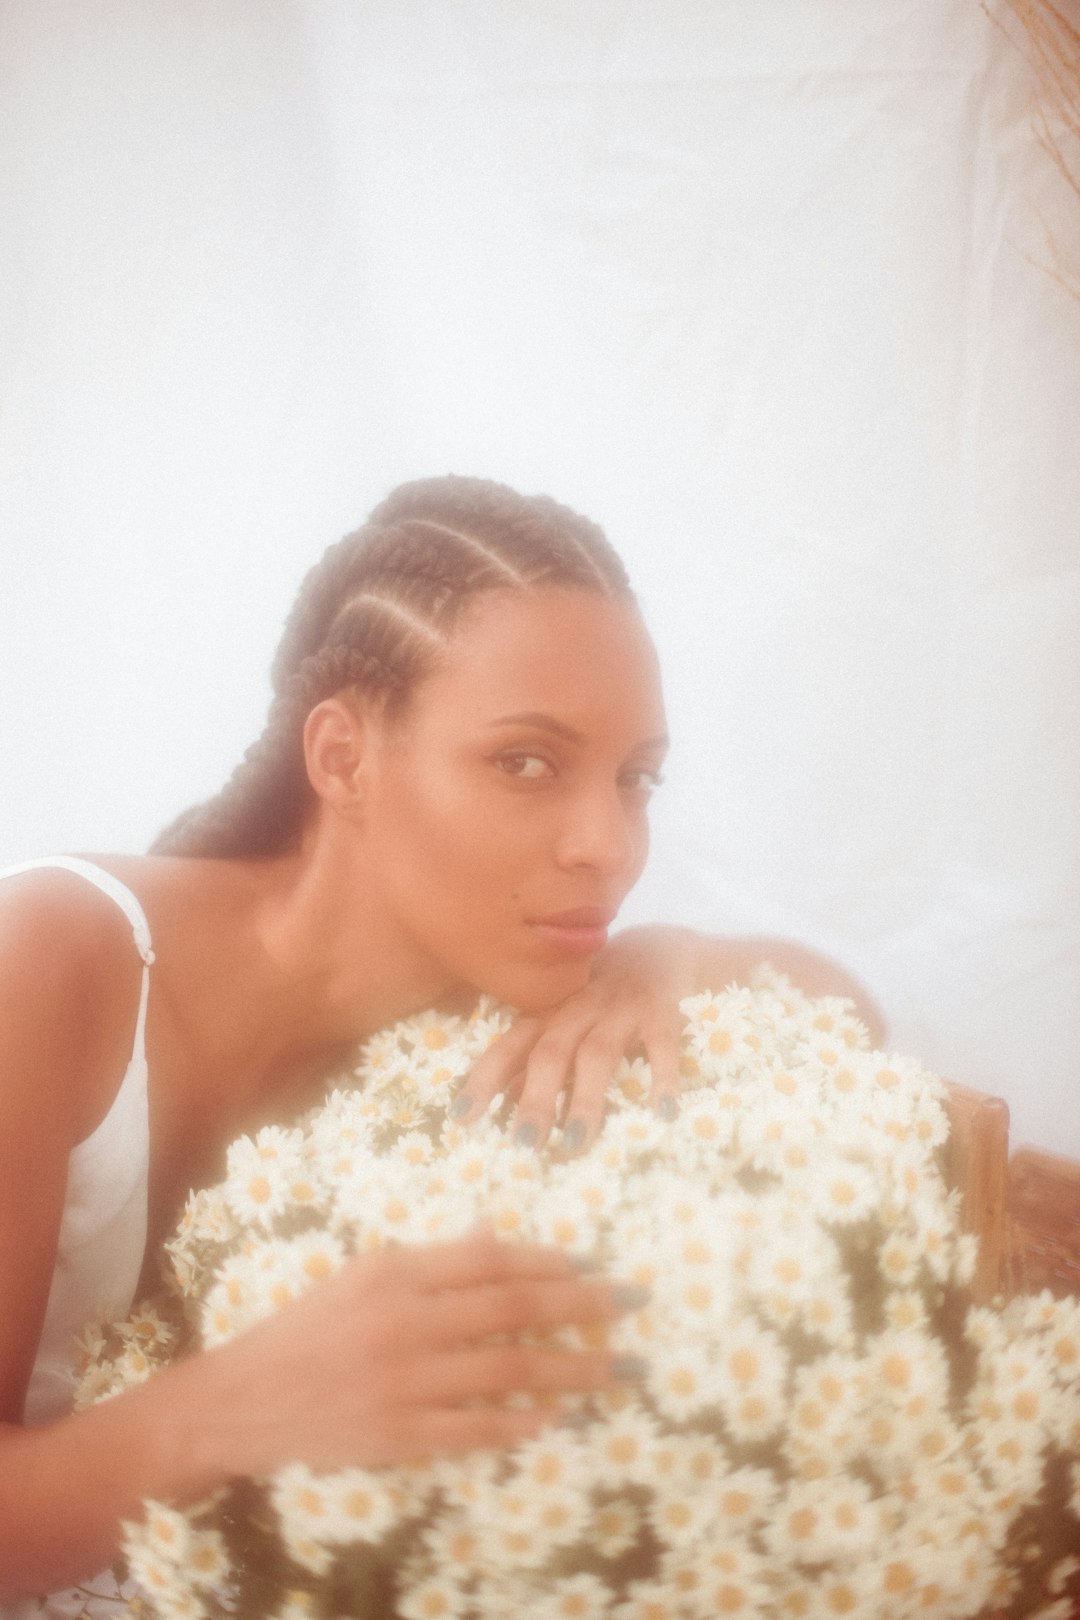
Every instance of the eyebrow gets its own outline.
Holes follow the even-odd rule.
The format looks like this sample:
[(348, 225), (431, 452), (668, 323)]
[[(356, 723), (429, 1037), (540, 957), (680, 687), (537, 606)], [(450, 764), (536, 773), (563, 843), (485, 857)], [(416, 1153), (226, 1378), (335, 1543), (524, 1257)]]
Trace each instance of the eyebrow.
[[(500, 717), (491, 722), (492, 728), (507, 725), (524, 725), (547, 731), (573, 744), (581, 746), (587, 741), (584, 735), (555, 717), (541, 711), (526, 711)], [(669, 744), (669, 738), (665, 733), (645, 740), (636, 747), (642, 750), (666, 748)]]

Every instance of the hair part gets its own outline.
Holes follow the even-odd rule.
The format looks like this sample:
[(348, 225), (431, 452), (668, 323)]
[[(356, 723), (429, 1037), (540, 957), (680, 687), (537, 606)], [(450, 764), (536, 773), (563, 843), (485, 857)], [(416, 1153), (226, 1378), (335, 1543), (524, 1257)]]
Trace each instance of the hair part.
[(332, 545), (303, 581), (271, 666), (273, 698), (264, 730), (218, 795), (185, 811), (157, 837), (152, 853), (235, 858), (283, 854), (297, 846), (313, 796), (305, 766), (303, 735), (306, 718), (318, 703), (348, 688), (380, 703), (389, 716), (401, 716), (420, 682), (435, 669), (448, 648), (463, 607), (484, 591), (572, 588), (633, 600), (624, 566), (598, 526), (547, 496), (525, 496), (489, 480), (450, 475), (402, 484), (377, 506), (364, 526)]

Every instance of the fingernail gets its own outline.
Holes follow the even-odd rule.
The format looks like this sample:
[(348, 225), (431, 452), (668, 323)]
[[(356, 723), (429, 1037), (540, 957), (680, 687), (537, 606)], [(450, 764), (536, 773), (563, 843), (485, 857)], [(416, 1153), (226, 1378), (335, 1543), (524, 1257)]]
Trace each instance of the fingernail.
[(676, 1098), (669, 1094), (662, 1097), (657, 1106), (657, 1112), (661, 1118), (669, 1122), (675, 1119), (678, 1113), (678, 1106)]
[(628, 1311), (640, 1309), (650, 1302), (652, 1295), (652, 1290), (648, 1286), (633, 1284), (617, 1284), (612, 1286), (611, 1292), (614, 1302), (619, 1309)]
[(567, 1255), (567, 1262), (573, 1270), (582, 1273), (592, 1273), (597, 1269), (598, 1261), (591, 1256), (571, 1255)]
[(612, 1356), (610, 1366), (611, 1374), (617, 1381), (638, 1381), (644, 1378), (648, 1369), (648, 1364), (643, 1357), (633, 1354)]
[(464, 1093), (459, 1093), (450, 1106), (448, 1112), (450, 1119), (462, 1119), (471, 1111), (473, 1104), (472, 1098)]
[(584, 1144), (587, 1132), (585, 1122), (579, 1118), (572, 1118), (562, 1131), (561, 1145), (566, 1152), (577, 1152)]
[(536, 1125), (531, 1122), (524, 1122), (517, 1126), (514, 1135), (514, 1140), (517, 1145), (526, 1148), (533, 1148), (537, 1142), (538, 1133)]

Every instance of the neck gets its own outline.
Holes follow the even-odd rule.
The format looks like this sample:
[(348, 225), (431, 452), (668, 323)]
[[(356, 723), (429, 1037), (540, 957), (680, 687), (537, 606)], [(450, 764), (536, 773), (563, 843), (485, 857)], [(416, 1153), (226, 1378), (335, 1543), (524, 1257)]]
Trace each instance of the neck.
[(366, 882), (361, 856), (319, 842), (295, 855), (265, 860), (181, 864), (191, 908), (178, 918), (178, 935), (185, 940), (185, 980), (194, 990), (173, 1008), (186, 1024), (189, 1049), (200, 1052), (209, 1070), (250, 1075), (260, 1092), (277, 1093), (309, 1083), (344, 1060), (359, 1041), (378, 1028), (455, 993), (444, 972), (408, 944), (376, 901), (377, 885)]
[(259, 945), (268, 970), (278, 978), (284, 1015), (295, 1029), (309, 1030), (314, 1039), (354, 1041), (382, 1026), (443, 999), (453, 989), (444, 970), (428, 960), (403, 937), (378, 901), (376, 885), (365, 883), (362, 861), (345, 868), (316, 854), (299, 858), (291, 882), (268, 895), (257, 919)]

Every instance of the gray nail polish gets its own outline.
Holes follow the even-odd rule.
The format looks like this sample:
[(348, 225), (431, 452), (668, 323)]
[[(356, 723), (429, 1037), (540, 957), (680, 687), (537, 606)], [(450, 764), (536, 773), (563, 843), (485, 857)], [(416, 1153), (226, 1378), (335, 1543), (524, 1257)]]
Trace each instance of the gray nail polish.
[(652, 1290), (648, 1286), (633, 1284), (615, 1284), (611, 1290), (613, 1299), (617, 1307), (622, 1310), (635, 1310), (643, 1308), (652, 1299)]
[(572, 1118), (562, 1131), (562, 1148), (568, 1152), (578, 1152), (584, 1144), (587, 1132), (585, 1122), (579, 1118)]
[(514, 1135), (514, 1140), (517, 1145), (526, 1148), (533, 1148), (537, 1142), (538, 1132), (535, 1124), (527, 1121), (517, 1126)]
[(464, 1093), (459, 1093), (450, 1106), (448, 1112), (450, 1119), (463, 1119), (471, 1110), (473, 1105), (472, 1098)]
[(611, 1360), (611, 1371), (614, 1378), (619, 1381), (638, 1381), (644, 1378), (648, 1370), (648, 1364), (642, 1356), (630, 1354), (613, 1356)]
[(660, 1117), (666, 1121), (672, 1121), (678, 1116), (678, 1104), (674, 1096), (669, 1094), (662, 1097), (657, 1106), (657, 1111)]
[(568, 1255), (567, 1259), (571, 1268), (580, 1273), (594, 1273), (597, 1269), (598, 1263), (596, 1259), (590, 1256)]

